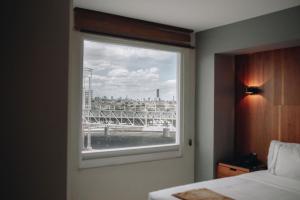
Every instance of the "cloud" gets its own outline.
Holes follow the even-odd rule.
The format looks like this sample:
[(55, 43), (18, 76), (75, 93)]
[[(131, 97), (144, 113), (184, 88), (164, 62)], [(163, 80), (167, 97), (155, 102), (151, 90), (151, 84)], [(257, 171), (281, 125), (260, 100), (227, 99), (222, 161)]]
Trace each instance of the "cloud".
[(126, 77), (128, 74), (128, 70), (126, 69), (114, 69), (110, 71), (109, 71), (107, 75), (113, 77)]
[(150, 67), (150, 72), (155, 73), (159, 71), (160, 70), (156, 67), (152, 67), (151, 69)]
[(161, 99), (172, 99), (176, 94), (176, 77), (177, 55), (176, 53), (149, 49), (101, 43), (89, 41), (84, 41), (84, 66), (93, 69), (92, 88), (94, 91), (94, 96), (113, 96), (116, 98), (120, 97), (124, 98), (127, 97), (136, 99), (137, 98), (154, 98), (156, 95), (156, 89), (160, 89)]

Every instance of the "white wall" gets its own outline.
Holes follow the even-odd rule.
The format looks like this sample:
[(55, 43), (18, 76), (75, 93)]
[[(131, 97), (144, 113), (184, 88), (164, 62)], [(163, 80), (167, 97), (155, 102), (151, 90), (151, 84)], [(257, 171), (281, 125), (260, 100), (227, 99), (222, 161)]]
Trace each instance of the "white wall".
[[(79, 118), (78, 120), (79, 109), (78, 88), (80, 88), (79, 81), (80, 48), (79, 43), (81, 33), (74, 31), (71, 25), (70, 38), (71, 36), (70, 49), (70, 54), (69, 89), (69, 115), (68, 170), (68, 194), (70, 200), (115, 200), (119, 199), (130, 200), (138, 200), (147, 199), (148, 192), (168, 187), (192, 182), (194, 179), (194, 145), (191, 147), (188, 146), (188, 139), (194, 137), (194, 119), (195, 79), (195, 75), (193, 62), (184, 68), (184, 132), (185, 136), (184, 141), (185, 147), (183, 152), (183, 156), (179, 158), (129, 164), (95, 168), (83, 169), (79, 169), (78, 150)], [(190, 56), (189, 61), (194, 61), (193, 50), (187, 49), (184, 51), (189, 52)]]

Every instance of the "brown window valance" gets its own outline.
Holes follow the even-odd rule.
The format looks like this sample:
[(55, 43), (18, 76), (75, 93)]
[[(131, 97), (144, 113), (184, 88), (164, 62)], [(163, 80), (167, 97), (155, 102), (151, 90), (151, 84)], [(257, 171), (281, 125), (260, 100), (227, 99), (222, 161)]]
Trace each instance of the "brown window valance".
[(80, 31), (98, 34), (102, 34), (138, 40), (154, 42), (158, 43), (171, 45), (185, 47), (191, 47), (191, 35), (193, 32), (193, 30), (171, 26), (167, 25), (140, 20), (106, 13), (95, 11), (79, 8), (74, 8), (75, 22), (75, 29)]

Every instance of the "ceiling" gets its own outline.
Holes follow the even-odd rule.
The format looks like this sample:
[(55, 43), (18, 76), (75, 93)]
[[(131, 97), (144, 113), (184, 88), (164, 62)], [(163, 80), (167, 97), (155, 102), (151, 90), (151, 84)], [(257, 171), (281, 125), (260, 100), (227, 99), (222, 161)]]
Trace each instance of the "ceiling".
[(207, 29), (259, 16), (300, 5), (300, 0), (74, 0), (74, 7), (78, 7), (105, 12), (139, 19), (192, 29), (196, 31), (206, 30)]

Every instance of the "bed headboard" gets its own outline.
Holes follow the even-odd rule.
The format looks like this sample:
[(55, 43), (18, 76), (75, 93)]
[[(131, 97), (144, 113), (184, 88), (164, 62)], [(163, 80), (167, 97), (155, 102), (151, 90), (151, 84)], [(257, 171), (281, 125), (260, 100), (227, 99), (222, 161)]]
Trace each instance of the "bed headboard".
[[(300, 94), (299, 90), (300, 82), (300, 47), (294, 47), (292, 48), (283, 49), (244, 55), (236, 56), (236, 96), (235, 119), (235, 150), (237, 155), (241, 155), (252, 152), (256, 152), (259, 159), (265, 162), (267, 161), (268, 148), (271, 140), (278, 140), (287, 142), (300, 143)], [(244, 86), (257, 86), (261, 88), (263, 92), (257, 95), (246, 95), (244, 92)]]

